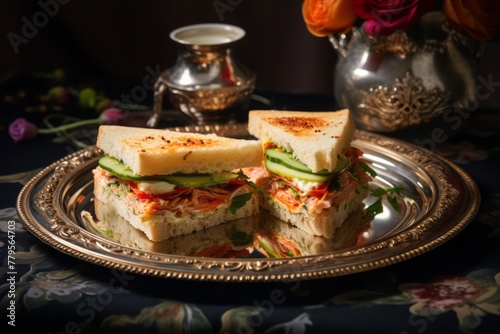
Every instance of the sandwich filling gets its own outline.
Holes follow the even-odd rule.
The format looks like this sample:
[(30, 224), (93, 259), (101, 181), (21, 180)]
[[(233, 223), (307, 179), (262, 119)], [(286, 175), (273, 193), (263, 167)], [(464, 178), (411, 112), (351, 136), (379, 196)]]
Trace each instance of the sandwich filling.
[(213, 212), (222, 207), (230, 209), (233, 214), (251, 198), (253, 189), (247, 185), (241, 174), (228, 172), (216, 174), (180, 174), (149, 176), (139, 176), (132, 173), (130, 169), (118, 160), (105, 155), (99, 162), (99, 166), (93, 171), (95, 181), (105, 189), (105, 196), (117, 196), (139, 216), (144, 220), (156, 216), (163, 216), (168, 215), (172, 219), (180, 219), (187, 215), (194, 215), (198, 216)]
[(365, 164), (361, 161), (362, 151), (347, 145), (340, 154), (336, 168), (330, 172), (325, 170), (314, 173), (304, 164), (294, 158), (292, 154), (283, 150), (270, 141), (264, 143), (264, 166), (244, 169), (247, 176), (269, 197), (287, 207), (291, 213), (297, 213), (306, 212), (313, 215), (319, 214), (325, 209), (332, 207), (339, 207), (353, 192), (357, 191), (362, 187), (366, 187), (371, 179), (365, 169)]

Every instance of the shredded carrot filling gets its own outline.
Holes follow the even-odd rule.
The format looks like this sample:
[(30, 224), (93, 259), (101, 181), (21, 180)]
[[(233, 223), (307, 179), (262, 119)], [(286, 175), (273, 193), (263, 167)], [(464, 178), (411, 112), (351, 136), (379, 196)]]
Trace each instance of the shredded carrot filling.
[[(351, 161), (350, 167), (345, 171), (340, 174), (335, 176), (305, 195), (301, 194), (293, 185), (291, 180), (267, 171), (265, 172), (266, 176), (260, 174), (254, 170), (250, 171), (257, 177), (253, 181), (268, 194), (288, 208), (291, 212), (295, 213), (299, 212), (305, 208), (311, 213), (318, 213), (327, 208), (334, 206), (338, 206), (345, 201), (347, 197), (361, 185), (370, 181), (370, 177), (358, 164), (362, 155), (361, 151), (355, 148), (347, 147), (343, 152)], [(336, 187), (330, 187), (331, 182), (336, 182)]]
[(213, 186), (200, 187), (196, 188), (186, 187), (177, 187), (172, 191), (167, 193), (155, 194), (144, 192), (139, 189), (134, 181), (121, 179), (103, 170), (101, 170), (102, 176), (106, 178), (110, 189), (118, 196), (124, 196), (128, 202), (139, 214), (146, 215), (154, 215), (169, 211), (180, 217), (186, 215), (196, 213), (209, 212), (214, 210), (221, 205), (230, 203), (232, 195), (241, 187), (246, 183), (242, 180), (232, 180), (229, 182)]

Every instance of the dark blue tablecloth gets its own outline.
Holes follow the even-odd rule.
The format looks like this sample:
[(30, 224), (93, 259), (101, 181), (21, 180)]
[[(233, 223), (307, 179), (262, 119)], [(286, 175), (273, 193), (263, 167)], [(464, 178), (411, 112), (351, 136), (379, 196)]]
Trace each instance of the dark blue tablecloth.
[[(447, 243), (425, 254), (398, 264), (352, 275), (314, 280), (265, 283), (238, 283), (204, 282), (150, 277), (104, 268), (61, 253), (40, 241), (23, 227), (15, 210), (17, 194), (23, 185), (12, 183), (0, 183), (0, 240), (2, 263), (0, 282), (1, 326), (10, 332), (85, 333), (328, 333), (368, 332), (373, 333), (496, 333), (500, 327), (500, 191), (500, 179), (498, 175), (500, 164), (500, 111), (477, 111), (464, 128), (437, 147), (429, 147), (459, 165), (475, 180), (481, 191), (482, 201), (479, 213), (466, 229)], [(0, 133), (2, 156), (0, 175), (42, 167), (70, 153), (74, 148), (49, 136), (17, 144), (12, 143), (4, 127)], [(330, 97), (262, 94), (272, 99), (276, 109), (326, 109), (334, 107)]]

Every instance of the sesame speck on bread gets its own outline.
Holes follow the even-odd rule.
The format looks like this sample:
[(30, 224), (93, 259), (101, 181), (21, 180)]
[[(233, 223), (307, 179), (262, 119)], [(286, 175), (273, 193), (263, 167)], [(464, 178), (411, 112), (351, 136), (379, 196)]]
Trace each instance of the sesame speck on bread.
[(324, 169), (331, 171), (335, 169), (338, 160), (338, 156), (346, 146), (350, 145), (354, 135), (355, 125), (348, 109), (336, 111), (323, 111), (319, 112), (305, 111), (253, 110), (249, 112), (248, 130), (250, 134), (261, 140), (268, 140), (290, 152), (299, 160), (310, 168), (314, 173)]

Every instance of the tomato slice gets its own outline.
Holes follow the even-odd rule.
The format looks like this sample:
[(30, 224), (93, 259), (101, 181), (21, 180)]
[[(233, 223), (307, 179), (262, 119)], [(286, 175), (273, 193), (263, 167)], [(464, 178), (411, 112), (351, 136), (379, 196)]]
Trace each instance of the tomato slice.
[(329, 191), (328, 190), (329, 186), (333, 178), (331, 178), (325, 182), (320, 186), (311, 190), (309, 193), (310, 196), (316, 196), (320, 197)]

